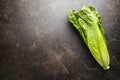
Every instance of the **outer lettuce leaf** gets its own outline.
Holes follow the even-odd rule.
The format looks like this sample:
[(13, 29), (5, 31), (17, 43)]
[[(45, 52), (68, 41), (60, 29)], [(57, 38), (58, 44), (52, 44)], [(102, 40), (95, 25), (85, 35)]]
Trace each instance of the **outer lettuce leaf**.
[(109, 69), (110, 60), (108, 51), (106, 41), (104, 34), (104, 30), (102, 26), (102, 19), (101, 17), (95, 8), (91, 6), (84, 6), (80, 11), (72, 10), (69, 12), (69, 17), (68, 15), (69, 20), (75, 27), (79, 32), (85, 43), (89, 49), (95, 59), (99, 64), (101, 66), (105, 69)]

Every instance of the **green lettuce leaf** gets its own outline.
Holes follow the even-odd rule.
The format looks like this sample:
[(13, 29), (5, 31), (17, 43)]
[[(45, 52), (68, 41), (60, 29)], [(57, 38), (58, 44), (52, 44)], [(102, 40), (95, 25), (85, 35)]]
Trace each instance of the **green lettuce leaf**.
[(69, 20), (75, 27), (79, 32), (85, 43), (89, 49), (95, 59), (99, 64), (99, 65), (103, 67), (103, 69), (109, 69), (110, 60), (108, 51), (106, 41), (104, 34), (104, 30), (102, 26), (102, 19), (98, 12), (94, 7), (90, 6), (83, 6), (80, 11), (73, 10), (69, 11), (69, 17), (68, 15)]

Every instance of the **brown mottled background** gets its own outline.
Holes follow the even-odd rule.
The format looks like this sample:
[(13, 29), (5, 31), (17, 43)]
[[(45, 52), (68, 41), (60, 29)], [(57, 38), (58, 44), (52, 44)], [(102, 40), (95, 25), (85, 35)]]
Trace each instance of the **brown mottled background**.
[[(120, 24), (120, 0), (0, 0), (0, 80), (120, 80)], [(110, 67), (111, 67), (108, 71), (104, 71), (97, 63), (93, 58), (91, 54), (88, 49), (83, 42), (79, 34), (68, 21), (68, 11), (72, 9), (76, 9), (78, 10), (84, 5), (90, 5), (95, 7), (100, 13), (103, 19), (103, 26), (105, 30), (105, 35), (106, 37), (109, 50), (111, 61)]]

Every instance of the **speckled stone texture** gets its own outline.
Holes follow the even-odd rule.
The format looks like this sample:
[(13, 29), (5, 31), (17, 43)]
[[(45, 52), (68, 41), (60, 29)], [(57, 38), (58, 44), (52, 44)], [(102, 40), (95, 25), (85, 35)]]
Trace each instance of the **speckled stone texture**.
[[(0, 0), (0, 80), (120, 80), (120, 0)], [(105, 34), (107, 41), (108, 46), (111, 60), (110, 68), (108, 71), (104, 71), (98, 64), (94, 59), (91, 54), (87, 47), (85, 45), (76, 29), (74, 29), (72, 25), (68, 21), (68, 11), (72, 9), (76, 9), (78, 10), (84, 5), (90, 5), (95, 7), (100, 13), (103, 19), (103, 26), (105, 30)]]

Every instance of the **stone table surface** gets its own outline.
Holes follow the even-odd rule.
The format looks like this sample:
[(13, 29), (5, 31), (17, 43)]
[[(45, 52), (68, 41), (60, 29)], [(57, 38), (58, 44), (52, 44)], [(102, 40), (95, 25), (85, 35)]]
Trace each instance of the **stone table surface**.
[[(0, 0), (0, 80), (120, 80), (120, 0)], [(90, 52), (83, 42), (79, 34), (68, 21), (68, 11), (72, 9), (80, 10), (79, 9), (84, 5), (90, 5), (95, 7), (100, 13), (103, 19), (103, 26), (105, 30), (105, 34), (107, 41), (110, 56), (111, 60), (110, 69), (106, 71), (103, 70), (97, 63), (92, 56)]]

